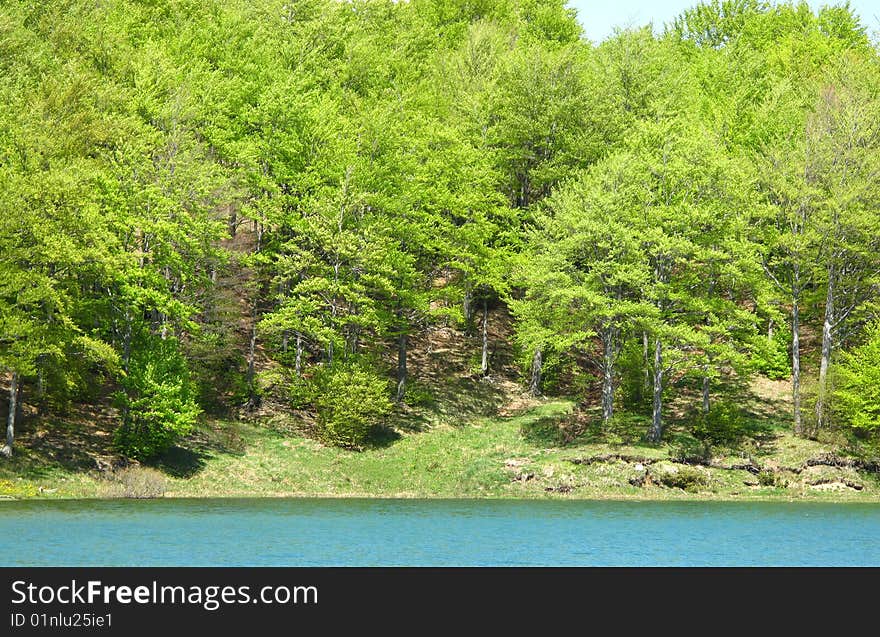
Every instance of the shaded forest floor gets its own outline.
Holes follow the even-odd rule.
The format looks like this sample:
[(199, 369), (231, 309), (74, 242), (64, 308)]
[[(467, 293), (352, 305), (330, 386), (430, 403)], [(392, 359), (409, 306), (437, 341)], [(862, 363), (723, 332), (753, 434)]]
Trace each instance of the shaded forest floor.
[[(210, 420), (155, 463), (146, 481), (153, 495), (189, 497), (299, 496), (648, 499), (747, 499), (880, 501), (879, 467), (846, 457), (835, 439), (806, 440), (791, 434), (787, 382), (759, 379), (750, 383), (743, 404), (749, 415), (746, 430), (737, 443), (708, 449), (689, 434), (673, 402), (663, 444), (644, 443), (648, 415), (623, 414), (610, 428), (599, 428), (597, 415), (565, 397), (536, 399), (525, 396), (516, 375), (512, 351), (502, 344), (492, 351), (493, 375), (485, 379), (474, 373), (480, 341), (450, 329), (438, 329), (412, 345), (410, 404), (385, 423), (365, 450), (357, 452), (322, 445), (311, 433), (313, 425), (304, 414), (279, 409), (268, 399), (261, 411), (239, 420)], [(0, 497), (118, 497), (121, 492), (117, 475), (126, 462), (112, 452), (111, 443), (116, 415), (110, 407), (75, 405), (66, 419), (26, 414), (14, 458), (0, 461)], [(493, 342), (507, 344), (505, 317), (497, 317)]]

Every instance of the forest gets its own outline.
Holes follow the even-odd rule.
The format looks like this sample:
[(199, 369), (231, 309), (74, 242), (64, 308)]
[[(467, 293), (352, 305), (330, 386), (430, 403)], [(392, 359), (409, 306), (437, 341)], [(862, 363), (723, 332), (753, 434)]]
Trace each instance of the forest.
[(585, 39), (574, 12), (563, 0), (63, 0), (47, 3), (7, 0), (0, 4), (0, 406), (7, 418), (3, 465), (22, 451), (17, 432), (31, 420), (50, 428), (79, 404), (102, 405), (112, 417), (111, 446), (120, 456), (150, 463), (205, 424), (286, 413), (322, 445), (360, 451), (437, 394), (454, 359), (477, 387), (508, 378), (524, 396), (572, 396), (586, 425), (599, 433), (629, 422), (648, 446), (664, 443), (671, 426), (709, 445), (733, 440), (747, 428), (744, 396), (757, 378), (784, 383), (787, 426), (795, 438), (834, 440), (838, 448), (876, 460), (880, 449), (880, 56), (876, 39), (846, 3), (814, 11), (805, 3), (707, 0), (665, 25), (623, 29), (599, 44)]

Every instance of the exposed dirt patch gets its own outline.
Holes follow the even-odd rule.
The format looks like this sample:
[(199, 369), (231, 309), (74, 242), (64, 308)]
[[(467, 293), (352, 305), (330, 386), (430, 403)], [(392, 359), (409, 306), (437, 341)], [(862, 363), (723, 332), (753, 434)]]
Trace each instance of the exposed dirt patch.
[(847, 481), (840, 481), (831, 480), (827, 481), (820, 481), (806, 486), (811, 489), (821, 491), (861, 491), (864, 487), (860, 484)]

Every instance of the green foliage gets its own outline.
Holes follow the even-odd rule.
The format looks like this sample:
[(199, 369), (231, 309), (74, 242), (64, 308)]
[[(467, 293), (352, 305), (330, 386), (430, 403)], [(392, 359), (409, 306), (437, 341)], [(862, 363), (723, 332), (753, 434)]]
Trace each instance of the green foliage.
[(713, 403), (708, 413), (700, 413), (694, 418), (691, 428), (694, 437), (711, 445), (730, 445), (739, 441), (750, 432), (748, 420), (741, 407), (732, 401), (728, 400), (720, 400)]
[(785, 488), (789, 483), (775, 471), (767, 470), (762, 470), (757, 475), (758, 484), (765, 487), (780, 488)]
[(618, 359), (619, 378), (618, 395), (621, 404), (627, 411), (645, 415), (650, 414), (652, 393), (650, 377), (645, 375), (647, 370), (646, 361), (646, 352), (642, 343), (635, 339), (630, 339), (624, 344)]
[(313, 381), (315, 385), (315, 405), (318, 416), (319, 433), (325, 442), (345, 447), (358, 448), (363, 446), (375, 428), (392, 411), (392, 404), (388, 396), (389, 392), (388, 382), (370, 370), (355, 364), (340, 364), (319, 371)]
[(729, 43), (733, 39), (741, 35), (750, 18), (754, 19), (755, 14), (766, 13), (770, 5), (762, 0), (708, 0), (686, 10), (672, 22), (670, 31), (680, 38), (700, 46), (717, 48)]
[(791, 336), (786, 330), (775, 330), (772, 339), (768, 339), (765, 347), (756, 350), (753, 361), (756, 370), (771, 380), (785, 380), (791, 377), (791, 358), (789, 350)]
[(405, 404), (414, 407), (426, 407), (436, 403), (436, 398), (435, 393), (431, 387), (423, 383), (413, 382), (407, 384), (405, 391), (404, 400)]
[(116, 447), (123, 453), (136, 459), (150, 459), (169, 449), (178, 439), (190, 433), (201, 411), (194, 399), (192, 384), (186, 362), (177, 349), (177, 343), (172, 339), (164, 340), (152, 339), (148, 347), (138, 348), (137, 355), (131, 361), (130, 370), (122, 381), (124, 389), (117, 396), (117, 402), (122, 414), (122, 422), (116, 432), (114, 440)]
[(182, 345), (191, 373), (194, 394), (198, 403), (207, 413), (220, 415), (228, 413), (230, 407), (241, 405), (247, 400), (248, 394), (245, 358), (239, 350), (231, 334), (221, 331), (202, 331)]
[[(713, 409), (694, 423), (694, 434), (708, 444), (725, 444), (743, 434), (740, 414), (719, 396), (757, 371), (776, 380), (790, 376), (788, 332), (763, 337), (767, 319), (783, 323), (781, 308), (791, 308), (810, 329), (828, 320), (826, 362), (878, 315), (880, 58), (850, 8), (750, 0), (709, 0), (687, 10), (659, 37), (649, 27), (622, 31), (595, 46), (584, 39), (573, 12), (563, 0), (260, 1), (38, 3), (10, 0), (0, 8), (0, 373), (20, 379), (24, 399), (62, 412), (73, 399), (100, 400), (101, 389), (117, 382), (124, 416), (116, 444), (131, 456), (153, 457), (190, 429), (201, 407), (216, 413), (275, 393), (295, 409), (317, 407), (323, 437), (336, 444), (359, 446), (388, 409), (384, 378), (391, 358), (419, 345), (430, 327), (473, 326), (474, 309), (487, 299), (494, 318), (509, 308), (515, 320), (514, 348), (525, 371), (540, 350), (544, 392), (573, 391), (592, 404), (602, 383), (605, 433), (613, 431), (615, 406), (642, 415), (657, 401), (656, 439), (668, 403), (692, 380), (709, 380)], [(871, 350), (842, 354), (834, 370), (835, 413), (858, 433), (878, 430)], [(431, 402), (419, 378), (406, 379), (406, 402)], [(415, 355), (408, 374), (424, 369)]]
[(834, 365), (835, 389), (833, 397), (833, 408), (840, 421), (863, 435), (876, 435), (880, 430), (880, 323), (876, 323), (866, 332), (866, 342), (850, 351), (841, 353)]
[(650, 468), (650, 476), (653, 481), (665, 487), (681, 489), (687, 491), (696, 491), (709, 485), (709, 477), (706, 472), (696, 467), (677, 465), (672, 465), (661, 463)]

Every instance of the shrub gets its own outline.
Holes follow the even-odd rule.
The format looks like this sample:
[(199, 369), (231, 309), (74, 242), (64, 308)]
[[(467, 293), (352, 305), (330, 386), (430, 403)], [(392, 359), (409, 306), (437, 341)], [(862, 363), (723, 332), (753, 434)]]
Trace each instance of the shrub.
[(766, 470), (762, 470), (757, 475), (757, 479), (760, 486), (778, 488), (783, 488), (787, 486), (787, 481), (785, 480), (774, 471)]
[(123, 381), (124, 390), (117, 395), (117, 401), (123, 415), (123, 421), (115, 436), (115, 445), (124, 454), (139, 459), (149, 459), (166, 451), (181, 437), (190, 433), (201, 411), (195, 401), (186, 362), (177, 349), (176, 341), (169, 339), (141, 349), (138, 358), (132, 358), (129, 373)]
[(867, 330), (867, 340), (863, 345), (849, 352), (842, 352), (834, 369), (835, 389), (833, 393), (832, 408), (837, 416), (851, 427), (857, 434), (868, 435), (880, 432), (880, 321)]
[(665, 487), (682, 489), (688, 491), (694, 491), (709, 484), (709, 479), (707, 474), (699, 469), (693, 467), (658, 464), (651, 468), (651, 479)]
[(344, 447), (359, 448), (365, 443), (375, 427), (392, 409), (387, 381), (370, 371), (355, 365), (339, 365), (321, 371), (315, 378), (316, 388), (315, 406), (317, 411), (317, 419), (320, 436), (326, 442)]
[(116, 471), (112, 474), (113, 486), (109, 491), (108, 496), (138, 499), (160, 498), (164, 496), (166, 489), (166, 480), (163, 474), (155, 469), (138, 466), (131, 466)]
[(408, 382), (405, 391), (404, 402), (411, 406), (429, 406), (435, 403), (436, 399), (431, 389), (428, 387), (416, 382)]
[(689, 436), (679, 436), (671, 446), (670, 451), (670, 457), (673, 461), (686, 463), (693, 462), (704, 464), (708, 463), (712, 457), (712, 452), (711, 445), (706, 439), (699, 439)]
[(709, 445), (722, 445), (735, 443), (748, 433), (748, 424), (745, 415), (737, 405), (729, 401), (716, 401), (711, 407), (709, 413), (701, 413), (696, 416), (692, 428), (692, 432), (695, 438)]
[(789, 350), (790, 333), (784, 329), (775, 330), (772, 339), (765, 340), (765, 346), (756, 351), (754, 357), (754, 365), (758, 372), (773, 380), (785, 380), (791, 376), (791, 360)]
[(293, 409), (301, 409), (308, 406), (314, 399), (314, 385), (305, 379), (300, 377), (294, 377), (286, 386), (288, 402)]

